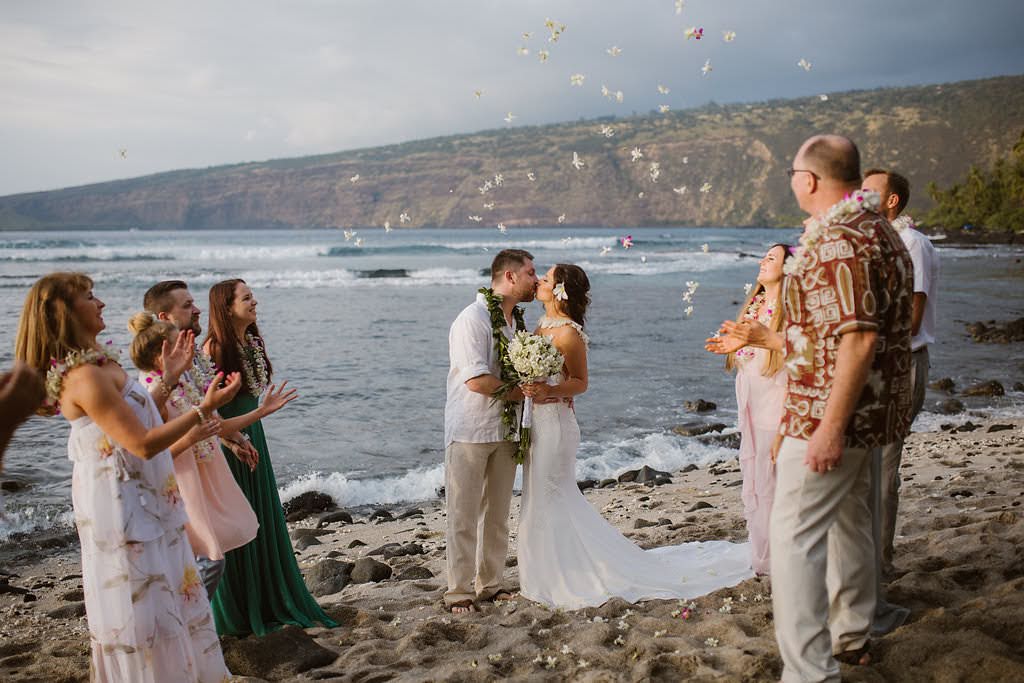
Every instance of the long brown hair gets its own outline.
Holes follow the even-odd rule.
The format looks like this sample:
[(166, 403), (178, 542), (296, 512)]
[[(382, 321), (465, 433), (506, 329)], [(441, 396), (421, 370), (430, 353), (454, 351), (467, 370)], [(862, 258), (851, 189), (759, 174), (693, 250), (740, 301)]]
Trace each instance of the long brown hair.
[(553, 277), (556, 283), (562, 284), (568, 299), (563, 301), (558, 301), (558, 305), (567, 316), (582, 327), (585, 325), (585, 319), (587, 310), (591, 301), (589, 293), (590, 289), (590, 284), (585, 271), (577, 265), (559, 263), (554, 268)]
[(86, 274), (74, 272), (57, 272), (42, 277), (33, 285), (26, 297), (21, 315), (16, 340), (15, 357), (44, 373), (49, 371), (51, 358), (62, 362), (69, 352), (90, 348), (94, 342), (83, 330), (74, 316), (73, 309), (75, 298), (90, 291), (94, 283)]
[[(209, 347), (210, 355), (218, 370), (227, 374), (234, 372), (244, 372), (244, 365), (239, 346), (245, 346), (245, 339), (238, 339), (232, 320), (231, 309), (235, 301), (237, 284), (247, 284), (241, 279), (230, 279), (215, 284), (211, 289), (209, 295), (209, 322), (207, 335), (203, 343)], [(253, 335), (264, 352), (268, 380), (272, 375), (272, 366), (257, 325), (254, 321), (246, 329), (246, 333)]]
[[(784, 317), (782, 297), (784, 287), (780, 286), (778, 298), (772, 303), (773, 307), (772, 316), (768, 322), (767, 327), (774, 332), (781, 332)], [(785, 359), (784, 352), (770, 350), (768, 357), (762, 369), (762, 375), (766, 377), (772, 377), (782, 369)], [(744, 318), (749, 307), (757, 295), (765, 291), (765, 287), (758, 281), (747, 298), (740, 308), (736, 320), (740, 323)], [(790, 246), (782, 243), (777, 243), (770, 246), (766, 253), (777, 247), (781, 247), (783, 251), (783, 265), (792, 254)], [(727, 355), (725, 366), (727, 370), (732, 370), (738, 367), (734, 352)]]

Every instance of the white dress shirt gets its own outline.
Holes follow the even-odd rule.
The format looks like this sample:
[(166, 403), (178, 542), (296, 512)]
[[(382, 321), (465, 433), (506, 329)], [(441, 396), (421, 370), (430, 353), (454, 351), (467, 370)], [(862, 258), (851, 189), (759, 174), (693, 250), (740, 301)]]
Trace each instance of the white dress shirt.
[[(450, 369), (447, 379), (447, 397), (445, 409), (445, 449), (454, 441), (465, 443), (490, 443), (504, 440), (505, 432), (501, 417), (502, 405), (500, 401), (492, 403), (492, 397), (471, 391), (466, 385), (466, 381), (487, 374), (500, 378), (500, 367), (494, 345), (490, 317), (484, 295), (478, 293), (476, 301), (465, 308), (452, 323), (449, 334)], [(510, 340), (515, 332), (507, 325), (502, 330)]]
[(913, 285), (914, 293), (923, 293), (927, 297), (919, 333), (912, 338), (912, 350), (916, 351), (935, 342), (935, 315), (940, 266), (938, 253), (926, 235), (908, 226), (899, 232), (913, 263)]

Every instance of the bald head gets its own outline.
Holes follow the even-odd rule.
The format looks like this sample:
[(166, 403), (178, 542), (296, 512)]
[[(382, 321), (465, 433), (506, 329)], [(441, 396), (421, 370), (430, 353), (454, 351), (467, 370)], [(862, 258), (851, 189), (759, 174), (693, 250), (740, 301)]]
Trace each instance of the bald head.
[(795, 160), (800, 167), (810, 169), (823, 180), (845, 185), (860, 182), (860, 160), (858, 148), (849, 138), (837, 135), (819, 135), (810, 138), (802, 145)]

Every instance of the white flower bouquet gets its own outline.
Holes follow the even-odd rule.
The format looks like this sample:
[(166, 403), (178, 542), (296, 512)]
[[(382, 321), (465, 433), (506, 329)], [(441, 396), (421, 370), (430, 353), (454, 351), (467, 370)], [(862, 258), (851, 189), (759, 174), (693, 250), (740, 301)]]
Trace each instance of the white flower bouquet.
[[(564, 358), (555, 346), (550, 337), (536, 335), (520, 330), (508, 344), (508, 358), (516, 375), (510, 384), (522, 385), (546, 380), (550, 377), (559, 373), (564, 365)], [(526, 397), (520, 427), (520, 437), (518, 458), (521, 462), (529, 450), (530, 442), (530, 432), (532, 425), (532, 398)]]

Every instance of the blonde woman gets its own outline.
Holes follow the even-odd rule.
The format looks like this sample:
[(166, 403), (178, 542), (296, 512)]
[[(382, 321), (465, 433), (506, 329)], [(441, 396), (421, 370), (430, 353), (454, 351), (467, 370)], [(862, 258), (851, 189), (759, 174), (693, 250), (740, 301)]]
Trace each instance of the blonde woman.
[[(190, 432), (170, 446), (176, 476), (189, 518), (186, 528), (208, 595), (212, 599), (224, 567), (226, 552), (241, 547), (256, 537), (259, 525), (255, 513), (236, 482), (216, 438)], [(174, 345), (183, 337), (189, 345), (193, 340), (191, 330), (179, 331), (175, 325), (158, 319), (150, 312), (140, 312), (131, 318), (128, 325), (134, 336), (131, 346), (132, 361), (140, 372), (140, 382), (149, 389), (159, 407), (165, 404), (168, 418), (173, 419), (192, 410), (201, 398), (204, 386), (192, 373), (185, 373), (179, 378), (169, 377), (160, 351), (165, 344)], [(233, 433), (282, 408), (297, 395), (283, 386), (269, 391), (256, 409), (221, 422), (222, 433)]]
[[(790, 256), (790, 248), (783, 244), (774, 244), (761, 260), (757, 283), (741, 308), (735, 322), (727, 321), (721, 331), (725, 335), (706, 340), (706, 349), (712, 352), (727, 355), (725, 368), (736, 371), (735, 387), (738, 411), (738, 425), (741, 434), (740, 463), (743, 479), (742, 497), (751, 550), (751, 565), (756, 574), (764, 575), (769, 573), (769, 521), (775, 488), (774, 464), (771, 457), (771, 449), (777, 433), (786, 392), (786, 375), (782, 371), (784, 359), (780, 333), (783, 317), (781, 294), (784, 262)], [(758, 329), (774, 338), (776, 348), (760, 348), (745, 344), (750, 328)]]
[[(198, 576), (193, 554), (183, 528), (187, 519), (175, 478), (168, 447), (196, 428), (204, 438), (218, 434), (220, 426), (212, 411), (232, 398), (240, 386), (240, 376), (216, 377), (197, 407), (164, 424), (148, 392), (122, 369), (115, 353), (96, 339), (105, 326), (102, 302), (92, 294), (92, 280), (81, 273), (53, 273), (35, 282), (26, 299), (17, 334), (16, 356), (40, 372), (47, 372), (48, 414), (61, 413), (71, 424), (68, 453), (73, 462), (72, 499), (81, 545), (83, 587), (92, 649), (92, 680), (124, 683), (171, 681), (220, 683), (228, 678), (207, 597)], [(183, 344), (162, 347), (163, 362), (179, 371), (191, 362), (191, 350)]]

